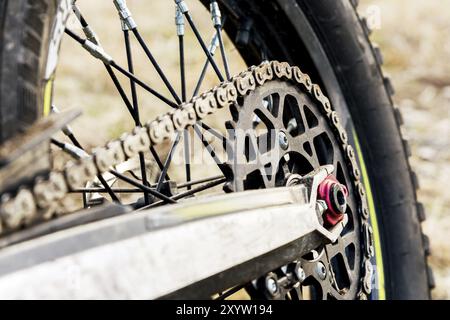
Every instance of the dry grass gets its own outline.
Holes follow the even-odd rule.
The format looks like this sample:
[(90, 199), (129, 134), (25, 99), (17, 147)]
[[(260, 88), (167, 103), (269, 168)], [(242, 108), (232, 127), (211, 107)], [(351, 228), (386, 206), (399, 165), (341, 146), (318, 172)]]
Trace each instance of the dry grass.
[[(450, 298), (450, 248), (449, 243), (450, 219), (447, 215), (450, 208), (450, 194), (447, 184), (450, 179), (449, 107), (450, 97), (450, 2), (435, 0), (424, 1), (418, 0), (363, 0), (361, 13), (380, 12), (380, 20), (375, 17), (372, 21), (381, 23), (381, 28), (375, 31), (373, 38), (383, 49), (385, 60), (385, 68), (392, 76), (397, 92), (395, 99), (404, 114), (406, 134), (410, 137), (413, 154), (412, 163), (421, 181), (420, 199), (426, 206), (428, 217), (424, 227), (432, 242), (433, 254), (431, 260), (436, 276), (437, 288), (434, 293), (435, 298)], [(56, 102), (61, 108), (81, 107), (85, 115), (75, 123), (74, 127), (84, 144), (91, 146), (100, 145), (109, 139), (117, 137), (124, 131), (132, 128), (133, 124), (100, 63), (94, 61), (71, 40), (64, 40), (56, 90)], [(153, 53), (161, 62), (162, 67), (179, 91), (177, 41), (174, 31), (172, 1), (151, 1), (128, 0), (145, 38), (150, 44)], [(116, 14), (109, 1), (79, 1), (82, 10), (99, 35), (104, 46), (122, 66), (126, 66), (123, 44), (117, 38), (122, 37)], [(204, 62), (203, 54), (189, 32), (186, 43), (189, 91), (190, 93)], [(140, 49), (134, 44), (135, 52), (140, 52), (135, 58), (138, 76), (169, 97), (157, 75)], [(153, 97), (140, 90), (140, 102), (143, 121), (150, 119), (168, 109)], [(209, 19), (198, 19), (202, 33), (209, 42), (212, 33)], [(236, 50), (231, 58), (234, 74), (245, 67)], [(201, 17), (205, 9), (192, 2), (193, 17)], [(214, 75), (210, 72), (204, 88), (212, 87), (216, 82)], [(120, 78), (125, 85), (126, 79)]]

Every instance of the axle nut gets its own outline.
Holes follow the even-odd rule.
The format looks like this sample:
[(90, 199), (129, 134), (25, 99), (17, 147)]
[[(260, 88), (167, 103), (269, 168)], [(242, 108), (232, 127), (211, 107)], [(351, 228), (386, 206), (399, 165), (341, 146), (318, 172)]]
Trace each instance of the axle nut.
[(348, 189), (344, 185), (340, 184), (334, 176), (330, 175), (319, 185), (318, 192), (318, 196), (319, 200), (324, 200), (327, 206), (327, 209), (323, 215), (325, 223), (330, 226), (334, 226), (342, 220), (344, 216), (347, 206)]

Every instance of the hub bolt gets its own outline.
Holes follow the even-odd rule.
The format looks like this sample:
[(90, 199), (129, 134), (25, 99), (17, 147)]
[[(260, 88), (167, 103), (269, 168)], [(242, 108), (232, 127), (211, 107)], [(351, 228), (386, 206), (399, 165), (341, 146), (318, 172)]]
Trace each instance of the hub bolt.
[(278, 135), (278, 138), (280, 146), (283, 150), (287, 150), (289, 147), (289, 143), (287, 135), (282, 131), (280, 131)]
[(274, 275), (268, 275), (265, 280), (265, 286), (267, 290), (270, 295), (275, 296), (278, 294), (279, 290), (277, 280)]
[(304, 270), (301, 266), (300, 263), (298, 263), (295, 270), (295, 274), (300, 283), (302, 283), (306, 278), (306, 274)]
[(335, 184), (333, 187), (332, 192), (332, 198), (331, 198), (334, 209), (335, 207), (340, 213), (345, 212), (347, 205), (346, 194), (347, 192), (342, 185)]
[(322, 262), (318, 262), (315, 269), (317, 270), (315, 270), (317, 274), (317, 275), (321, 280), (325, 280), (325, 279), (327, 275), (327, 271), (325, 266)]

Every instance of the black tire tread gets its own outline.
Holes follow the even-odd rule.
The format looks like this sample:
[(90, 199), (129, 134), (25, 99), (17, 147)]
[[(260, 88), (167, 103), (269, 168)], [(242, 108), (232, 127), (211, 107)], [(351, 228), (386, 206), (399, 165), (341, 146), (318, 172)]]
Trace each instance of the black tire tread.
[[(0, 8), (0, 40), (4, 44), (0, 50), (0, 144), (36, 121), (42, 112), (42, 86), (41, 77), (43, 44), (45, 43), (44, 29), (50, 0), (18, 0), (14, 3), (10, 0), (5, 0)], [(8, 45), (15, 45), (14, 53), (6, 53)], [(8, 28), (5, 27), (8, 18)], [(18, 30), (11, 30), (12, 26)]]
[[(358, 10), (359, 0), (350, 0), (363, 30), (365, 32), (367, 40), (370, 45), (377, 64), (379, 72), (383, 78), (386, 91), (391, 98), (392, 105), (397, 125), (399, 129), (399, 134), (402, 136), (404, 122), (402, 114), (400, 109), (393, 104), (393, 97), (395, 94), (395, 90), (390, 78), (385, 76), (385, 72), (383, 70), (384, 58), (383, 60), (381, 49), (370, 39), (371, 31), (366, 19), (360, 16)], [(426, 219), (425, 209), (423, 204), (417, 200), (417, 193), (420, 187), (419, 179), (416, 173), (412, 168), (410, 162), (410, 158), (412, 155), (411, 148), (407, 139), (403, 138), (405, 157), (407, 160), (411, 177), (411, 182), (415, 190), (415, 195), (417, 216), (420, 223), (424, 222)], [(431, 289), (435, 288), (435, 283), (433, 271), (431, 267), (428, 263), (428, 258), (431, 254), (431, 249), (430, 240), (428, 236), (424, 234), (423, 229), (421, 227), (422, 240), (424, 252), (425, 260), (427, 267), (428, 286)]]

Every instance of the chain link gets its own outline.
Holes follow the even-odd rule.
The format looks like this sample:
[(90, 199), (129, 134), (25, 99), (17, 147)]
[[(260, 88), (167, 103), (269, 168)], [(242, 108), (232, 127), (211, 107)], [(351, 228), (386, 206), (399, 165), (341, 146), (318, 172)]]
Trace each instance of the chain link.
[(39, 177), (31, 188), (21, 187), (14, 196), (9, 194), (3, 195), (0, 200), (0, 229), (12, 231), (35, 222), (49, 219), (53, 216), (48, 212), (65, 197), (70, 190), (75, 190), (115, 166), (154, 146), (159, 145), (170, 138), (177, 131), (181, 131), (212, 114), (218, 109), (226, 107), (237, 102), (238, 97), (247, 95), (266, 82), (274, 79), (291, 81), (298, 85), (305, 91), (310, 94), (320, 103), (323, 113), (339, 138), (341, 150), (346, 156), (348, 168), (352, 175), (354, 188), (357, 192), (359, 211), (362, 222), (361, 228), (364, 250), (364, 257), (362, 263), (362, 269), (361, 288), (357, 297), (365, 300), (372, 291), (372, 284), (373, 268), (370, 260), (374, 255), (372, 229), (369, 223), (369, 211), (359, 170), (353, 147), (348, 144), (348, 136), (341, 124), (337, 113), (333, 111), (329, 100), (322, 92), (319, 86), (313, 83), (308, 75), (303, 73), (298, 67), (292, 67), (286, 62), (270, 61), (254, 66), (216, 87), (195, 98), (190, 102), (182, 105), (177, 109), (169, 112), (148, 123), (143, 128), (135, 128), (131, 133), (125, 134), (119, 139), (109, 142), (105, 147), (96, 149), (92, 156), (86, 156), (75, 162), (68, 163), (62, 172), (53, 172), (46, 178)]

